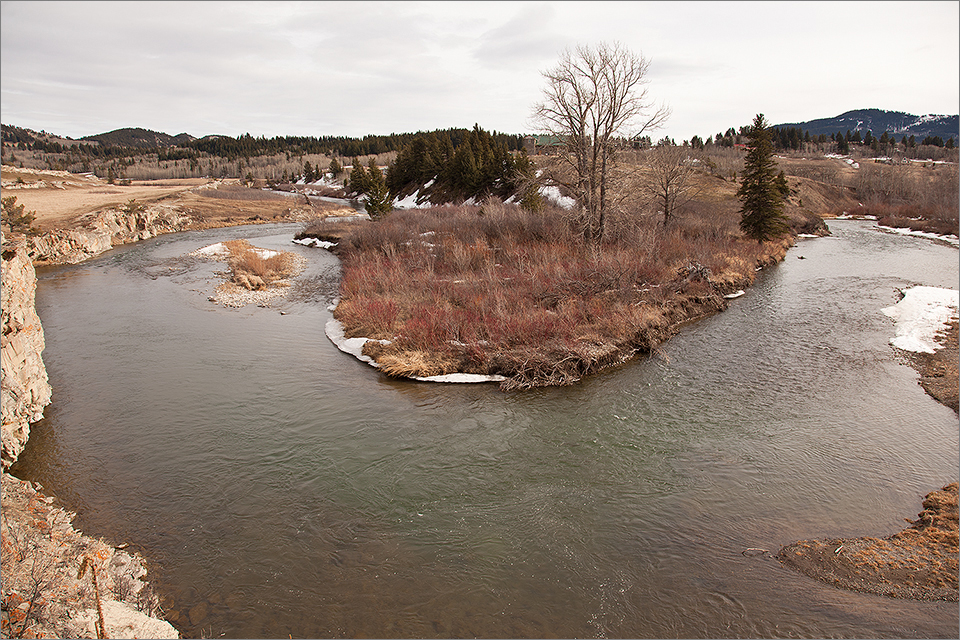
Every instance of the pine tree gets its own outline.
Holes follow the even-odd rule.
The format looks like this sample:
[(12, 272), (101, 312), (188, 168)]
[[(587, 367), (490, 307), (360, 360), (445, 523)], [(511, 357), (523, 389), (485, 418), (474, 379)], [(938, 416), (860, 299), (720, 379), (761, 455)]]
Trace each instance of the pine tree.
[(742, 202), (740, 228), (747, 236), (760, 242), (777, 238), (785, 234), (789, 229), (787, 218), (783, 213), (784, 199), (777, 186), (776, 164), (773, 159), (773, 150), (770, 131), (762, 113), (755, 117), (752, 127), (746, 132), (748, 151), (745, 158), (741, 184), (736, 195)]
[(367, 197), (365, 205), (366, 212), (373, 219), (377, 219), (390, 212), (393, 208), (392, 204), (393, 202), (383, 174), (372, 157), (369, 163), (369, 169), (366, 174), (366, 188), (365, 193)]
[(836, 137), (837, 149), (838, 153), (845, 154), (849, 153), (849, 143), (847, 139), (842, 135), (838, 133)]
[(362, 164), (355, 158), (349, 181), (349, 189), (351, 193), (360, 194), (366, 193), (368, 186), (368, 177), (367, 172)]

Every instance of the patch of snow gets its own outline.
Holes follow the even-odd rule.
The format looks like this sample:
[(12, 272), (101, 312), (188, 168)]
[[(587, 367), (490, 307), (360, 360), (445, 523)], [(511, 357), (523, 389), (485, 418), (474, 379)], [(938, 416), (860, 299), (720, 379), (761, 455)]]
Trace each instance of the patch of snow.
[(913, 230), (909, 228), (895, 228), (882, 225), (878, 225), (879, 229), (886, 232), (904, 235), (914, 236), (944, 241), (956, 246), (960, 247), (960, 238), (955, 235), (943, 235), (927, 232)]
[(214, 258), (226, 257), (230, 253), (226, 247), (222, 242), (219, 242), (196, 250), (190, 253), (190, 255)]
[(554, 186), (539, 187), (539, 193), (547, 199), (557, 205), (566, 209), (573, 209), (576, 205), (575, 199), (562, 195), (558, 187)]
[(302, 239), (295, 239), (291, 242), (304, 246), (327, 249), (337, 246), (337, 243), (322, 240), (315, 238), (304, 238)]
[[(342, 324), (333, 317), (325, 324), (325, 332), (328, 338), (342, 351), (355, 357), (360, 360), (378, 368), (380, 366), (371, 358), (363, 354), (362, 350), (369, 338), (346, 338), (344, 332)], [(379, 341), (385, 344), (389, 341)]]
[(500, 382), (507, 379), (499, 375), (488, 375), (459, 373), (425, 377), (414, 377), (415, 380), (427, 382), (456, 383), (469, 383)]
[(936, 341), (936, 334), (944, 328), (953, 319), (957, 317), (960, 304), (960, 293), (956, 290), (924, 286), (915, 286), (904, 291), (904, 297), (896, 305), (882, 309), (882, 312), (896, 322), (895, 337), (889, 341), (893, 346), (903, 350), (924, 353), (934, 353), (940, 346)]
[[(380, 367), (372, 358), (362, 353), (363, 347), (370, 338), (345, 338), (342, 324), (333, 317), (325, 325), (325, 332), (328, 338), (341, 350), (376, 368)], [(460, 373), (424, 377), (412, 377), (411, 379), (427, 382), (456, 383), (468, 383), (501, 382), (505, 380), (504, 376)], [(378, 340), (382, 344), (390, 344), (388, 340)]]
[(418, 200), (420, 197), (420, 191), (418, 190), (412, 194), (393, 203), (393, 207), (397, 209), (410, 209), (419, 208)]

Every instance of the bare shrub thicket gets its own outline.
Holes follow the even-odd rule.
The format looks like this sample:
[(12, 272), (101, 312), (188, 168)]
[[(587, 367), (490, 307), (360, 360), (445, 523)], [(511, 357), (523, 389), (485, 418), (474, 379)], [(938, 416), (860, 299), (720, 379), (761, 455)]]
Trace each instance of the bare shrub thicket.
[(842, 172), (843, 167), (841, 161), (835, 158), (804, 158), (800, 161), (792, 161), (789, 157), (783, 161), (778, 162), (785, 175), (813, 180), (832, 186), (846, 186), (844, 176)]
[(706, 170), (713, 175), (728, 180), (732, 180), (739, 176), (743, 169), (744, 151), (740, 149), (711, 145), (704, 148), (701, 159)]
[(560, 209), (547, 206), (542, 213), (530, 213), (514, 205), (490, 199), (481, 206), (442, 207), (394, 212), (375, 224), (360, 226), (342, 242), (343, 276), (336, 316), (343, 324), (347, 337), (376, 338), (390, 343), (368, 342), (366, 348), (385, 372), (396, 375), (438, 375), (455, 371), (508, 376), (508, 387), (567, 383), (638, 350), (649, 350), (668, 334), (673, 323), (689, 315), (723, 307), (722, 295), (752, 280), (757, 266), (781, 257), (788, 243), (761, 244), (740, 238), (736, 206), (705, 203), (664, 230), (655, 218), (639, 219), (622, 233), (610, 233), (598, 249)]

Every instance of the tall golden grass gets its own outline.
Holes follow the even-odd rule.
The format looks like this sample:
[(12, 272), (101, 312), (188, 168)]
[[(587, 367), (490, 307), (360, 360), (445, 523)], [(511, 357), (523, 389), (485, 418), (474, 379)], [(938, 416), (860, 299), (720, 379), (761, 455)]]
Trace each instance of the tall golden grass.
[(239, 239), (227, 241), (223, 243), (229, 252), (227, 262), (231, 272), (231, 279), (235, 284), (251, 290), (262, 289), (294, 274), (297, 269), (296, 255), (290, 252), (281, 252), (270, 255), (265, 255), (264, 251), (253, 246), (246, 240)]

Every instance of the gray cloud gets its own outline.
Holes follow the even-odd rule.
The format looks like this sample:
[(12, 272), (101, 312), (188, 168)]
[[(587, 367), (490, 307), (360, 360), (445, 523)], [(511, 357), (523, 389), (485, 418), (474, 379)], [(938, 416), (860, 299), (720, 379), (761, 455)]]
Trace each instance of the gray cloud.
[[(2, 2), (2, 121), (77, 137), (126, 126), (140, 126), (170, 132), (276, 135), (359, 135), (474, 125), (521, 133), (541, 89), (540, 71), (552, 65), (563, 48), (615, 39), (651, 60), (649, 96), (672, 106), (673, 115), (662, 132), (679, 140), (747, 123), (760, 110), (773, 121), (798, 121), (870, 106), (914, 112), (958, 112), (957, 3), (875, 3), (865, 15), (862, 3), (771, 2), (749, 3), (500, 2), (308, 3), (266, 2)], [(851, 48), (830, 29), (796, 29), (794, 25), (857, 24), (859, 31), (889, 33), (904, 14), (930, 27), (922, 44), (894, 47), (887, 38), (862, 38)]]

